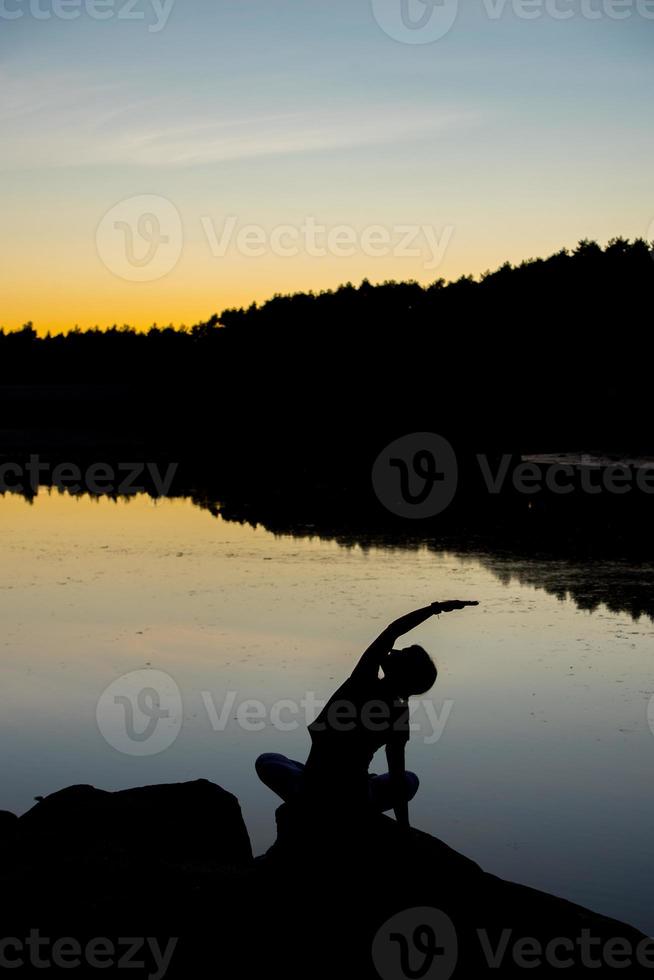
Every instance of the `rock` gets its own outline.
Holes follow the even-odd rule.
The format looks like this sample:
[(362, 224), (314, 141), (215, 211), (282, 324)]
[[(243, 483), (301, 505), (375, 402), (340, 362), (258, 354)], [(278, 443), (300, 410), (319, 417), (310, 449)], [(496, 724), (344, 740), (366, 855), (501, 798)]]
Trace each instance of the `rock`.
[[(516, 962), (516, 943), (531, 940), (532, 968), (535, 948), (543, 952), (536, 976), (594, 976), (611, 967), (604, 959), (594, 966), (583, 965), (581, 944), (586, 934), (594, 940), (593, 955), (617, 940), (630, 945), (633, 963), (621, 965), (621, 974), (651, 976), (634, 959), (638, 945), (648, 940), (635, 929), (551, 895), (495, 877), (433, 836), (414, 829), (404, 834), (393, 820), (384, 816), (349, 821), (340, 829), (333, 819), (316, 820), (285, 805), (278, 810), (278, 840), (268, 853), (254, 861), (237, 799), (213, 783), (203, 781), (147, 787), (113, 793), (76, 785), (46, 798), (12, 824), (17, 829), (0, 874), (0, 916), (5, 936), (28, 937), (33, 929), (48, 937), (73, 937), (82, 944), (101, 936), (116, 944), (125, 936), (155, 938), (161, 949), (176, 940), (165, 978), (266, 976), (267, 980), (336, 980), (404, 980), (410, 976), (434, 980), (468, 977), (524, 977), (527, 966)], [(566, 969), (547, 959), (544, 952), (553, 941), (572, 945), (573, 964)], [(423, 945), (431, 918), (436, 922), (432, 945)], [(145, 975), (158, 975), (153, 962), (146, 957)], [(423, 974), (420, 967), (433, 952), (434, 962)], [(502, 964), (491, 965), (496, 950)], [(429, 954), (421, 953), (415, 935)], [(107, 969), (104, 976), (123, 975)]]
[(81, 851), (107, 846), (137, 855), (141, 861), (153, 860), (170, 865), (200, 864), (203, 868), (241, 867), (252, 861), (251, 845), (237, 798), (220, 787), (206, 780), (198, 780), (193, 782), (146, 786), (111, 793), (86, 785), (72, 786), (48, 796), (18, 819), (19, 841), (33, 847)]
[[(405, 835), (391, 818), (378, 816), (359, 827), (354, 837), (339, 833), (327, 824), (301, 833), (284, 805), (278, 812), (279, 840), (256, 866), (260, 877), (276, 888), (277, 905), (294, 923), (298, 959), (309, 958), (320, 948), (325, 977), (339, 975), (339, 965), (347, 954), (348, 975), (395, 980), (410, 975), (400, 970), (398, 934), (403, 934), (415, 966), (423, 961), (418, 947), (412, 948), (415, 930), (423, 923), (422, 913), (409, 910), (436, 909), (441, 928), (449, 929), (457, 950), (454, 976), (523, 976), (530, 965), (538, 976), (588, 976), (617, 968), (610, 963), (611, 943), (629, 943), (632, 963), (619, 965), (623, 973), (652, 976), (652, 972), (637, 961), (637, 950), (648, 938), (634, 928), (544, 892), (497, 878), (431, 835), (413, 829)], [(532, 940), (543, 953), (520, 965), (521, 941)], [(446, 980), (451, 975), (439, 962), (425, 977)], [(271, 928), (272, 939), (284, 927), (279, 919)], [(590, 951), (583, 952), (584, 935), (594, 940)], [(385, 963), (381, 964), (373, 957), (374, 944)], [(502, 956), (500, 965), (491, 965), (494, 952)], [(571, 963), (564, 968), (555, 960), (571, 957)], [(585, 966), (583, 956), (595, 957), (595, 964)], [(384, 925), (397, 915), (399, 924), (389, 928)], [(649, 956), (654, 967), (654, 943), (649, 943)], [(299, 881), (303, 883), (302, 897), (297, 896)], [(572, 955), (565, 951), (572, 944)]]
[(10, 811), (0, 810), (0, 846), (8, 840), (6, 839), (13, 839), (17, 829), (18, 821), (18, 817)]
[[(163, 949), (175, 939), (174, 961), (166, 971), (167, 978), (207, 975), (208, 964), (214, 969), (218, 943), (222, 944), (219, 961), (227, 976), (235, 976), (245, 940), (243, 933), (250, 870), (254, 867), (250, 842), (237, 798), (211, 782), (200, 780), (183, 784), (150, 786), (111, 793), (88, 786), (72, 786), (45, 798), (16, 821), (16, 832), (11, 848), (5, 848), (0, 865), (0, 918), (3, 934), (18, 941), (26, 970), (13, 969), (14, 976), (31, 975), (27, 940), (35, 932), (49, 941), (41, 950), (42, 958), (51, 958), (53, 941), (68, 937), (84, 947), (103, 936), (118, 949), (120, 937), (149, 937)], [(138, 976), (159, 976), (151, 954)], [(98, 976), (98, 968), (72, 970), (76, 977)], [(103, 976), (124, 976), (116, 957), (115, 969), (102, 969)], [(49, 969), (50, 977), (65, 970)], [(10, 959), (19, 956), (12, 945)], [(144, 960), (143, 948), (134, 959)]]

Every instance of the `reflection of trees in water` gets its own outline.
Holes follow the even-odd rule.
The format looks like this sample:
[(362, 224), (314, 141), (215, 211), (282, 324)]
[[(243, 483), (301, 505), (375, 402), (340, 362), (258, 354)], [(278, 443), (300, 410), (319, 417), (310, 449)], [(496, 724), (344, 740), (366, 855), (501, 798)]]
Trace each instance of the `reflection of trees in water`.
[(594, 612), (603, 604), (614, 614), (627, 613), (636, 620), (645, 615), (654, 620), (654, 565), (647, 563), (636, 564), (614, 561), (593, 561), (589, 562), (562, 560), (557, 558), (541, 559), (504, 556), (500, 558), (491, 554), (481, 554), (476, 556), (480, 563), (499, 579), (506, 587), (515, 581), (521, 585), (541, 589), (562, 600), (572, 599), (579, 609)]
[[(169, 495), (173, 499), (190, 500), (195, 506), (229, 522), (263, 528), (274, 535), (333, 541), (343, 548), (359, 547), (364, 550), (375, 548), (406, 551), (428, 548), (436, 553), (450, 553), (459, 560), (478, 563), (508, 587), (512, 582), (544, 591), (562, 600), (571, 599), (582, 611), (595, 612), (603, 605), (615, 614), (626, 613), (636, 620), (646, 615), (654, 621), (654, 562), (602, 557), (565, 557), (570, 547), (565, 537), (545, 549), (540, 542), (531, 555), (517, 544), (509, 545), (510, 533), (497, 537), (496, 529), (489, 529), (487, 536), (477, 527), (474, 534), (447, 533), (436, 540), (430, 536), (407, 536), (404, 529), (371, 531), (362, 526), (348, 527), (337, 519), (333, 524), (320, 520), (314, 523), (289, 519), (287, 508), (256, 503), (224, 502), (210, 489), (180, 490)], [(129, 503), (142, 494), (103, 494), (113, 500)], [(84, 493), (70, 494), (98, 501), (99, 495)], [(51, 493), (72, 493), (65, 488), (46, 488)], [(613, 543), (607, 539), (605, 552), (610, 552)], [(152, 499), (161, 499), (151, 490), (147, 495)], [(33, 495), (21, 494), (32, 503)]]
[[(427, 547), (436, 552), (449, 552), (461, 560), (478, 562), (508, 587), (514, 581), (521, 585), (543, 590), (561, 600), (572, 599), (579, 609), (594, 613), (602, 604), (614, 614), (626, 613), (636, 620), (645, 615), (654, 620), (654, 563), (586, 558), (561, 558), (565, 542), (549, 555), (541, 552), (533, 558), (518, 549), (512, 550), (505, 545), (484, 544), (483, 537), (478, 531), (473, 542), (450, 534), (439, 542), (385, 532), (375, 533), (311, 524), (296, 525), (277, 520), (257, 520), (254, 512), (232, 506), (222, 506), (213, 501), (209, 507), (212, 513), (219, 514), (225, 520), (262, 526), (272, 533), (334, 541), (344, 548), (356, 546), (365, 549), (376, 547), (391, 549), (408, 550)], [(194, 497), (194, 503), (201, 507), (208, 507), (206, 499)]]

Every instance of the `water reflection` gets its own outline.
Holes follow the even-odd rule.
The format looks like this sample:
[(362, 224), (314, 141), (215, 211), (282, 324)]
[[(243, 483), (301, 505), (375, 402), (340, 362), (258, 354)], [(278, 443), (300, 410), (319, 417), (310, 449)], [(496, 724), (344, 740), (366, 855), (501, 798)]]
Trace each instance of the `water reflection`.
[[(436, 552), (452, 552), (464, 560), (468, 557), (480, 563), (507, 586), (513, 582), (543, 590), (562, 600), (572, 599), (581, 610), (595, 612), (603, 605), (615, 613), (626, 613), (636, 621), (645, 616), (654, 621), (654, 562), (622, 557), (607, 558), (615, 544), (607, 537), (604, 550), (598, 556), (576, 555), (574, 547), (558, 540), (549, 551), (541, 545), (536, 549), (520, 548), (516, 543), (499, 545), (494, 537), (486, 538), (477, 530), (469, 534), (453, 531), (434, 539), (431, 535), (407, 534), (407, 524), (392, 530), (372, 531), (363, 526), (351, 527), (328, 524), (290, 521), (266, 508), (262, 514), (256, 506), (224, 502), (213, 490), (168, 493), (167, 498), (187, 501), (215, 518), (255, 529), (261, 527), (273, 534), (335, 542), (342, 548), (419, 550), (426, 547)], [(43, 489), (42, 494), (59, 494), (96, 503), (103, 498), (129, 505), (135, 498), (146, 497), (154, 502), (163, 498), (152, 489), (148, 494), (137, 492), (96, 495), (71, 492), (63, 486)], [(30, 504), (37, 495), (23, 492), (19, 495)]]
[(644, 616), (654, 621), (654, 564), (599, 560), (587, 561), (536, 557), (530, 558), (515, 554), (507, 556), (479, 555), (479, 561), (509, 587), (514, 581), (522, 585), (542, 589), (561, 600), (572, 599), (581, 611), (596, 612), (603, 606), (615, 614), (626, 613), (637, 622)]

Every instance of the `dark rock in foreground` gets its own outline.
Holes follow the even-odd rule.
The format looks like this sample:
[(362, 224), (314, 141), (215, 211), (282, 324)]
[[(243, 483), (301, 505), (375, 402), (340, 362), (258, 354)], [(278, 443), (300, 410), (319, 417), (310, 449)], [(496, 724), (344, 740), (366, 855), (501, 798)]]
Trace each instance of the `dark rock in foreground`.
[(0, 967), (16, 976), (61, 973), (74, 977), (124, 975), (121, 969), (131, 967), (133, 976), (176, 977), (202, 980), (206, 977), (331, 978), (341, 980), (424, 978), (434, 980), (483, 974), (579, 976), (608, 970), (654, 976), (654, 944), (633, 928), (550, 895), (496, 878), (431, 835), (415, 830), (404, 836), (391, 818), (379, 817), (338, 836), (332, 826), (301, 823), (283, 806), (278, 813), (283, 832), (269, 854), (254, 861), (237, 799), (211, 782), (201, 781), (108, 793), (85, 786), (68, 788), (45, 799), (18, 819), (0, 814), (0, 853), (2, 857), (2, 937)]
[(41, 850), (64, 849), (76, 855), (99, 852), (100, 847), (119, 852), (126, 858), (188, 868), (195, 865), (206, 871), (232, 865), (240, 867), (252, 860), (251, 844), (236, 797), (206, 779), (180, 784), (146, 786), (115, 792), (108, 792), (84, 785), (73, 786), (48, 796), (17, 820), (16, 829), (19, 840)]

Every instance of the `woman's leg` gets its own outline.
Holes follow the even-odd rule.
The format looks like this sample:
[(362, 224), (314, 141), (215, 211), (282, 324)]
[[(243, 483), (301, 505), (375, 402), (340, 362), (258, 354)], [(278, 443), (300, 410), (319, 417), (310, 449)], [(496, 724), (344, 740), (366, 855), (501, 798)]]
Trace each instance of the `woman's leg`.
[[(390, 774), (386, 774), (371, 777), (369, 781), (370, 797), (374, 808), (382, 812), (390, 810), (399, 802), (394, 796)], [(402, 800), (408, 802), (414, 798), (419, 788), (419, 779), (415, 773), (406, 770), (403, 781)]]
[(301, 763), (290, 759), (280, 754), (274, 753), (265, 753), (257, 758), (255, 766), (258, 775), (262, 782), (286, 802), (295, 798), (299, 791), (305, 766)]

